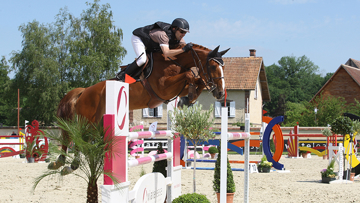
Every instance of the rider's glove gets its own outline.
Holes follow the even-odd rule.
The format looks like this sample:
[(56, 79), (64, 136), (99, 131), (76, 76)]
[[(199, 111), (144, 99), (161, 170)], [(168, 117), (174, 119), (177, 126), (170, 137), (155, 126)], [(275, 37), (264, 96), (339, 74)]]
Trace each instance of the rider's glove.
[(182, 48), (184, 52), (187, 52), (192, 49), (193, 45), (192, 43), (188, 43)]

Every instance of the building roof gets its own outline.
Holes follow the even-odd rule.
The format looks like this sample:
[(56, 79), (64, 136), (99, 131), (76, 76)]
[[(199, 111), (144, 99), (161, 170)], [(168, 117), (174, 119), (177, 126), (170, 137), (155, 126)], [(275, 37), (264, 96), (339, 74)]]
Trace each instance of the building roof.
[[(360, 69), (360, 61), (354, 60), (353, 59), (351, 60), (349, 59), (347, 63), (348, 65), (343, 64), (341, 65), (340, 66), (332, 76), (323, 86), (314, 96), (310, 101), (311, 103), (323, 90), (333, 79), (341, 69), (344, 69), (355, 82), (360, 86)], [(354, 67), (357, 65), (355, 63), (348, 63), (350, 62), (354, 62), (354, 61), (359, 63), (358, 65), (359, 65), (358, 67)], [(353, 66), (350, 66), (351, 65)]]
[(360, 61), (350, 58), (345, 64), (345, 65), (352, 66), (352, 67), (360, 69)]
[(257, 57), (252, 56), (248, 57), (223, 57), (225, 64), (225, 79), (226, 89), (231, 90), (255, 90), (257, 80), (259, 77), (261, 84), (262, 95), (263, 101), (270, 101), (270, 95), (266, 76), (265, 69), (262, 57)]

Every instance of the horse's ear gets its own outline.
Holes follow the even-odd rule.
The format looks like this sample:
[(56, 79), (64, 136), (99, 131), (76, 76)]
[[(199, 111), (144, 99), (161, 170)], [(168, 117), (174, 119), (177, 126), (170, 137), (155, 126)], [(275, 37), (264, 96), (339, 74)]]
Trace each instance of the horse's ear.
[(209, 53), (209, 56), (216, 56), (216, 55), (218, 52), (220, 45), (218, 46), (213, 50)]
[(221, 55), (222, 56), (227, 53), (230, 49), (229, 47), (228, 49), (223, 51), (219, 52)]

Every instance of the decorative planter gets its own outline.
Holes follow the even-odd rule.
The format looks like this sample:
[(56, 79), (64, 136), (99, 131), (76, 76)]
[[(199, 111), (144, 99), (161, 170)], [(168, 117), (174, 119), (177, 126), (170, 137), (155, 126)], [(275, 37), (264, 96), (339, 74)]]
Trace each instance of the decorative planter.
[(216, 154), (209, 154), (211, 155), (211, 159), (214, 159)]
[[(350, 172), (350, 177), (349, 178), (350, 181), (354, 181), (355, 173), (354, 172)], [(343, 178), (345, 180), (347, 180), (348, 179), (347, 175), (348, 171), (344, 171)]]
[[(227, 193), (227, 195), (226, 199), (227, 199), (226, 203), (233, 203), (234, 194), (236, 193)], [(220, 193), (216, 193), (217, 195), (217, 197), (218, 203), (220, 203)]]
[(267, 167), (258, 167), (258, 172), (261, 173), (269, 173), (271, 168)]
[(327, 155), (323, 155), (323, 159), (328, 159), (328, 155), (326, 154)]
[(354, 181), (355, 173), (350, 173), (350, 181)]
[(329, 183), (331, 181), (336, 180), (336, 178), (324, 177), (322, 177), (322, 183)]
[(35, 161), (34, 157), (29, 157), (28, 159), (27, 157), (27, 162), (30, 163), (34, 163), (35, 162), (34, 159)]
[(307, 154), (309, 153), (303, 153), (301, 154), (303, 158), (307, 158)]

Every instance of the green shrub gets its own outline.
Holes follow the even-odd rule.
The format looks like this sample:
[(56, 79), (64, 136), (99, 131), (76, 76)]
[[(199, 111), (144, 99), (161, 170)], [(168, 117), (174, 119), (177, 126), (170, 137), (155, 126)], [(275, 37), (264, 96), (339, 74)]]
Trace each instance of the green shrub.
[[(221, 140), (220, 143), (218, 146), (218, 152), (219, 152), (216, 163), (215, 162), (214, 177), (213, 184), (213, 188), (215, 192), (220, 193), (220, 179), (221, 173), (220, 175), (221, 159)], [(227, 193), (234, 193), (235, 191), (235, 184), (233, 179), (233, 175), (230, 163), (228, 157), (227, 160), (227, 187), (226, 189)]]
[(173, 203), (210, 203), (210, 202), (205, 195), (200, 194), (196, 193), (187, 193), (189, 194), (184, 194), (176, 198), (171, 202)]
[(208, 151), (210, 154), (214, 154), (218, 153), (218, 151), (217, 147), (212, 146), (212, 147), (209, 148)]

